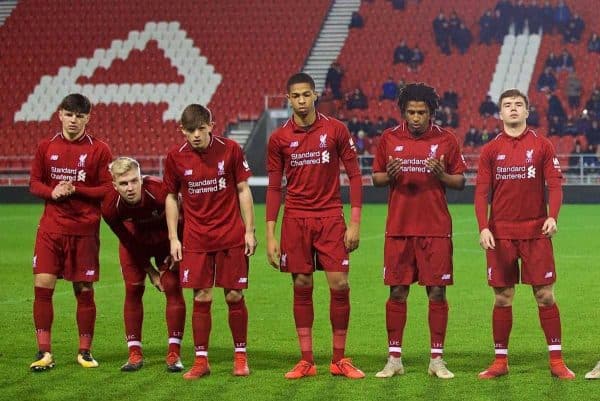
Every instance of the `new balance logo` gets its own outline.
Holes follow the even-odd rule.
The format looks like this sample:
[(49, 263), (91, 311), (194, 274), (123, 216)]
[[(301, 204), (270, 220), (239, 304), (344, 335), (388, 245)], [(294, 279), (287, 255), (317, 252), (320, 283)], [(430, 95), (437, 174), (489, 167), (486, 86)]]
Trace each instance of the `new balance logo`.
[(349, 261), (348, 259), (344, 259), (342, 262), (342, 266), (347, 266), (349, 265)]
[(553, 276), (553, 272), (546, 272), (545, 276), (543, 277), (546, 278), (552, 278)]
[(50, 160), (55, 161), (59, 159), (59, 156), (56, 154), (54, 154), (50, 156)]
[(330, 161), (330, 153), (327, 151), (323, 151), (322, 154), (322, 163), (329, 163)]
[(289, 146), (291, 148), (295, 148), (299, 146), (299, 142), (297, 141), (292, 141)]
[(497, 155), (496, 161), (497, 160), (504, 160), (506, 159), (506, 155), (504, 154), (501, 154)]
[(283, 267), (287, 265), (287, 255), (286, 253), (282, 253), (280, 257), (280, 265)]
[(238, 281), (238, 283), (246, 283), (248, 282), (248, 278), (246, 277), (241, 277)]
[(193, 170), (191, 169), (186, 169), (184, 172), (184, 176), (191, 176), (193, 174)]
[(403, 151), (404, 147), (401, 145), (397, 146), (396, 146), (394, 150), (394, 151), (399, 152)]
[(527, 178), (535, 178), (536, 176), (536, 168), (532, 166), (529, 166), (527, 170)]
[(95, 270), (86, 270), (85, 275), (88, 276), (94, 276), (95, 274)]
[(451, 278), (451, 274), (443, 274), (441, 278), (443, 280), (450, 280)]

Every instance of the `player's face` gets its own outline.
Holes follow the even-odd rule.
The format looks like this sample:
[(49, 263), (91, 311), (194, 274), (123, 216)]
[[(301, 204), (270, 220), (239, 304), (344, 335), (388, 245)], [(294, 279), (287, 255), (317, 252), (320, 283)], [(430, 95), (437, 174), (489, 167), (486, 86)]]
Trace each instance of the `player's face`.
[(113, 185), (123, 200), (130, 204), (134, 204), (138, 203), (141, 199), (141, 192), (142, 182), (141, 177), (137, 169), (133, 169), (113, 179)]
[(74, 112), (62, 109), (59, 109), (59, 118), (62, 123), (63, 134), (71, 138), (74, 138), (78, 136), (84, 131), (85, 127), (89, 120), (89, 114), (79, 113)]
[(522, 97), (518, 96), (514, 97), (509, 97), (502, 99), (500, 110), (500, 118), (504, 124), (511, 126), (517, 126), (525, 124), (527, 118), (529, 114), (527, 108), (525, 101)]
[(299, 83), (291, 86), (287, 95), (287, 97), (291, 105), (294, 114), (303, 119), (315, 111), (315, 102), (317, 98), (316, 92), (311, 87), (309, 83)]
[(210, 135), (215, 124), (211, 122), (210, 124), (203, 124), (199, 127), (192, 131), (188, 131), (182, 128), (182, 131), (192, 148), (199, 151), (202, 151), (206, 149), (210, 143), (211, 136)]
[(404, 117), (407, 123), (408, 130), (413, 134), (420, 135), (427, 131), (430, 123), (430, 117), (431, 117), (429, 109), (426, 103), (421, 101), (408, 101), (404, 114)]

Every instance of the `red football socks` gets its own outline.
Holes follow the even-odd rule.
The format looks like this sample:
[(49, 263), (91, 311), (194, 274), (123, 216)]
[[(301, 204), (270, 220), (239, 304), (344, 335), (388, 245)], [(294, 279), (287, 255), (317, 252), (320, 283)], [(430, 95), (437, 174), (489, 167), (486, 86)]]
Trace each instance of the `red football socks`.
[(294, 287), (294, 294), (293, 309), (295, 324), (302, 356), (302, 359), (313, 364), (312, 337), (312, 327), (314, 318), (314, 314), (312, 297), (313, 287)]
[(345, 348), (350, 311), (349, 294), (350, 289), (338, 290), (330, 289), (330, 318), (333, 334), (333, 353), (332, 362), (337, 362), (344, 357)]
[(89, 290), (87, 291), (80, 291), (76, 293), (77, 305), (77, 310), (76, 314), (79, 333), (79, 350), (90, 350), (93, 337), (96, 317), (96, 306), (94, 300), (94, 290)]
[(238, 302), (227, 302), (229, 310), (228, 318), (229, 324), (233, 339), (235, 352), (246, 352), (247, 333), (248, 323), (248, 313), (245, 302), (243, 296)]
[(386, 303), (386, 325), (388, 337), (388, 345), (389, 355), (395, 357), (401, 357), (401, 351), (404, 328), (405, 328), (407, 317), (407, 303), (398, 301), (393, 299), (389, 299)]
[(169, 347), (168, 352), (180, 353), (181, 342), (184, 332), (186, 313), (186, 306), (181, 287), (179, 284), (179, 277), (177, 273), (172, 271), (165, 271), (161, 277), (161, 283), (164, 289), (166, 298), (166, 308), (165, 312), (169, 339)]
[(34, 287), (34, 292), (33, 315), (37, 341), (39, 350), (43, 352), (51, 352), (51, 329), (53, 321), (53, 309), (52, 298), (54, 289), (38, 287)]
[(448, 311), (449, 309), (447, 301), (433, 301), (429, 300), (429, 310), (428, 317), (430, 333), (431, 349), (431, 358), (441, 357), (442, 356), (448, 320)]
[(126, 339), (129, 347), (141, 347), (142, 336), (143, 308), (142, 298), (145, 290), (145, 286), (139, 285), (126, 284), (125, 287), (124, 315), (124, 319)]
[(205, 302), (194, 301), (192, 320), (193, 338), (196, 352), (196, 356), (207, 356), (210, 332), (212, 323), (211, 318), (211, 301)]
[(512, 306), (501, 307), (499, 306), (494, 306), (492, 320), (493, 337), (495, 348), (496, 359), (507, 359), (509, 339), (513, 321), (512, 314)]
[(559, 309), (555, 303), (551, 306), (538, 306), (540, 322), (545, 335), (551, 359), (562, 359), (561, 340), (561, 326)]

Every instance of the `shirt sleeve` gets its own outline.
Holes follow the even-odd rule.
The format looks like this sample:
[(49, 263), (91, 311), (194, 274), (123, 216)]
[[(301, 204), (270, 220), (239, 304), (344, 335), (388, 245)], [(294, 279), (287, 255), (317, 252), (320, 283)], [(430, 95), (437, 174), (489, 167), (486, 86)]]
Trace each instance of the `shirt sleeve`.
[(166, 189), (168, 193), (179, 193), (180, 187), (180, 182), (177, 176), (175, 164), (172, 156), (169, 152), (165, 164), (165, 169), (163, 179), (164, 184)]
[(355, 144), (346, 126), (345, 125), (341, 127), (338, 143), (338, 151), (343, 164), (350, 181), (350, 203), (351, 207), (362, 207), (362, 175), (359, 167)]
[(545, 178), (548, 191), (548, 210), (549, 216), (557, 220), (561, 205), (563, 196), (562, 187), (562, 181), (563, 177), (559, 161), (552, 145), (549, 141), (545, 141), (544, 162), (544, 178)]
[(268, 142), (267, 155), (267, 160), (268, 182), (266, 197), (266, 221), (277, 221), (277, 219), (281, 203), (282, 195), (282, 189), (281, 189), (284, 167), (284, 162), (274, 135), (272, 135)]
[(387, 171), (386, 167), (387, 163), (386, 146), (386, 135), (383, 135), (380, 140), (377, 146), (376, 152), (372, 168), (373, 173), (379, 173)]
[(238, 144), (234, 144), (233, 148), (233, 162), (235, 178), (235, 182), (236, 184), (247, 180), (252, 174), (248, 163), (241, 148)]
[(490, 189), (492, 182), (492, 176), (489, 147), (484, 147), (484, 148), (480, 155), (476, 180), (475, 197), (475, 211), (480, 233), (484, 228), (488, 228), (488, 202)]
[(450, 146), (448, 154), (448, 160), (446, 161), (447, 167), (447, 173), (452, 175), (463, 174), (467, 168), (466, 163), (462, 154), (460, 148), (456, 139), (452, 133), (452, 137), (450, 142)]
[(38, 145), (34, 158), (32, 162), (30, 178), (30, 184), (29, 189), (32, 194), (43, 199), (48, 200), (52, 199), (52, 188), (45, 183), (45, 153), (48, 145), (44, 142)]

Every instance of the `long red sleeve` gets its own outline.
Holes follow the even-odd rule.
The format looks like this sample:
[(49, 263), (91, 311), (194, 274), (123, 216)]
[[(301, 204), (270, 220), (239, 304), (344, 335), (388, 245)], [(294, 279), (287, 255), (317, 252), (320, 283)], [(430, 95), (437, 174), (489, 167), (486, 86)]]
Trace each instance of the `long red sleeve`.
[(32, 162), (29, 190), (33, 195), (46, 200), (52, 200), (52, 192), (53, 188), (44, 183), (44, 175), (45, 169), (43, 165), (47, 144), (40, 144), (37, 149), (35, 156)]
[(474, 198), (475, 212), (480, 233), (484, 228), (488, 228), (488, 204), (490, 187), (492, 178), (491, 175), (489, 159), (489, 153), (484, 150), (480, 156), (476, 181), (476, 186)]
[(282, 195), (281, 184), (282, 186), (282, 172), (273, 171), (268, 173), (268, 184), (266, 196), (266, 221), (277, 221), (277, 219), (281, 203)]

